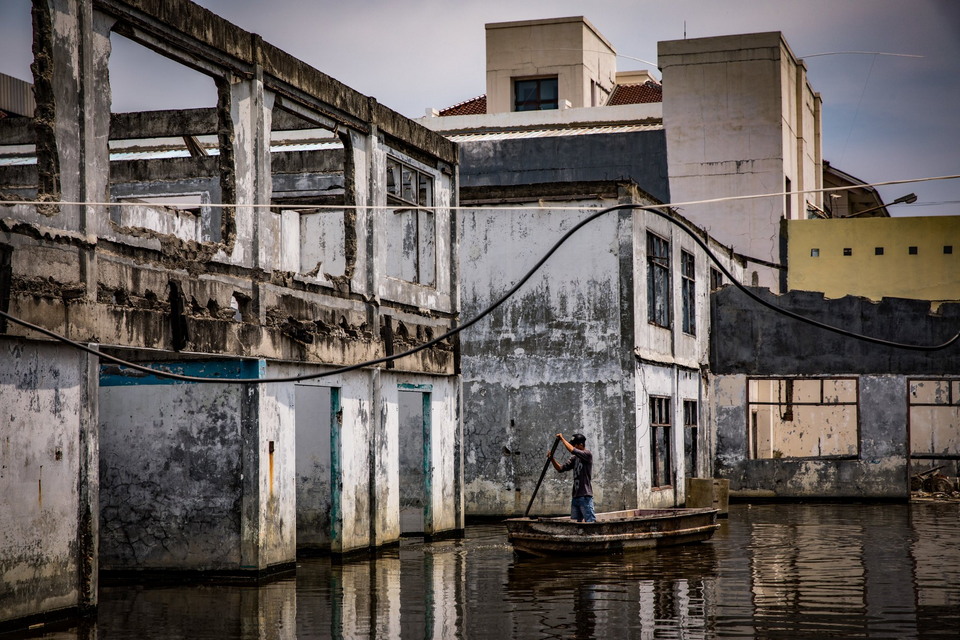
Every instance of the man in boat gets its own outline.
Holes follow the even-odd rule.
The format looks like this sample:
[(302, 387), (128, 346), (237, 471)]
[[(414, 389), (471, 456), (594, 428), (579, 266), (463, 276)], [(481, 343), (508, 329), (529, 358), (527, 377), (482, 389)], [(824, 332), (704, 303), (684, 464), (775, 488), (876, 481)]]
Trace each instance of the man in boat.
[(561, 433), (557, 433), (557, 437), (563, 445), (572, 454), (565, 464), (558, 463), (551, 452), (547, 454), (555, 469), (559, 472), (573, 471), (573, 482), (571, 508), (571, 519), (581, 522), (595, 522), (595, 517), (592, 487), (592, 454), (585, 446), (586, 438), (583, 434), (575, 433), (568, 442)]

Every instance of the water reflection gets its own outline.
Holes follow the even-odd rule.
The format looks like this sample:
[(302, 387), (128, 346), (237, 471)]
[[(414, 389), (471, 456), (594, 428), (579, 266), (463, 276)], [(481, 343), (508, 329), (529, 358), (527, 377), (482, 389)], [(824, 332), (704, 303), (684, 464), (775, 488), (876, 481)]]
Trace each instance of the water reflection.
[(711, 543), (611, 557), (572, 559), (516, 559), (499, 524), (471, 526), (462, 540), (428, 543), (413, 538), (372, 558), (338, 563), (326, 557), (302, 560), (295, 576), (260, 587), (230, 585), (150, 586), (102, 586), (98, 619), (87, 629), (76, 628), (42, 637), (131, 639), (162, 638), (220, 639), (433, 638), (838, 638), (957, 638), (960, 627), (960, 504), (882, 505), (794, 504), (786, 505), (735, 505)]

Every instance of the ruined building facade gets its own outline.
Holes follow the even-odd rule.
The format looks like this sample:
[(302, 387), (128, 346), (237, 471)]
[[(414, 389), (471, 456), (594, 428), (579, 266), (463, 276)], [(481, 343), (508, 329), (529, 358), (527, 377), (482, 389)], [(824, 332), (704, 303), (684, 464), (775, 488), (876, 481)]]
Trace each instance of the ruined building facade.
[[(458, 323), (456, 248), (457, 153), (455, 145), (216, 16), (184, 0), (37, 0), (33, 3), (35, 116), (0, 119), (2, 152), (24, 158), (0, 167), (0, 310), (108, 355), (195, 378), (192, 382), (170, 380), (102, 359), (6, 319), (0, 326), (0, 625), (90, 607), (96, 603), (98, 571), (172, 570), (258, 577), (294, 566), (298, 546), (341, 553), (396, 541), (405, 530), (437, 535), (462, 529), (459, 356), (456, 338), (445, 339), (414, 355), (325, 377), (266, 384), (207, 383), (202, 380), (296, 378), (391, 356), (441, 336)], [(216, 88), (217, 106), (187, 111), (111, 114), (108, 60), (117, 33), (209, 77)]]

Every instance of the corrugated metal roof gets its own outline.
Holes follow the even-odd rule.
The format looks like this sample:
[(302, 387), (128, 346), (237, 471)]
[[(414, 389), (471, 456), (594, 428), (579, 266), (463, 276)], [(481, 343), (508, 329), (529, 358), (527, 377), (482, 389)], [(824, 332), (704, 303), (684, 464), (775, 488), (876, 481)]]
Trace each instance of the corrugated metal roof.
[(662, 122), (654, 124), (632, 124), (583, 126), (579, 127), (523, 130), (488, 131), (480, 132), (465, 132), (444, 134), (447, 138), (455, 142), (494, 141), (498, 140), (560, 137), (620, 133), (663, 130)]

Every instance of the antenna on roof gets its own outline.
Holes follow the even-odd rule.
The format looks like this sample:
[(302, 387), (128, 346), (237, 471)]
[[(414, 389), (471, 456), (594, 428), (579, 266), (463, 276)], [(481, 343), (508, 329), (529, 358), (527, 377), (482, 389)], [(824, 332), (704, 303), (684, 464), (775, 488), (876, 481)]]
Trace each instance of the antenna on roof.
[(683, 26), (683, 36), (685, 40), (687, 36), (686, 24), (686, 22), (684, 19)]

